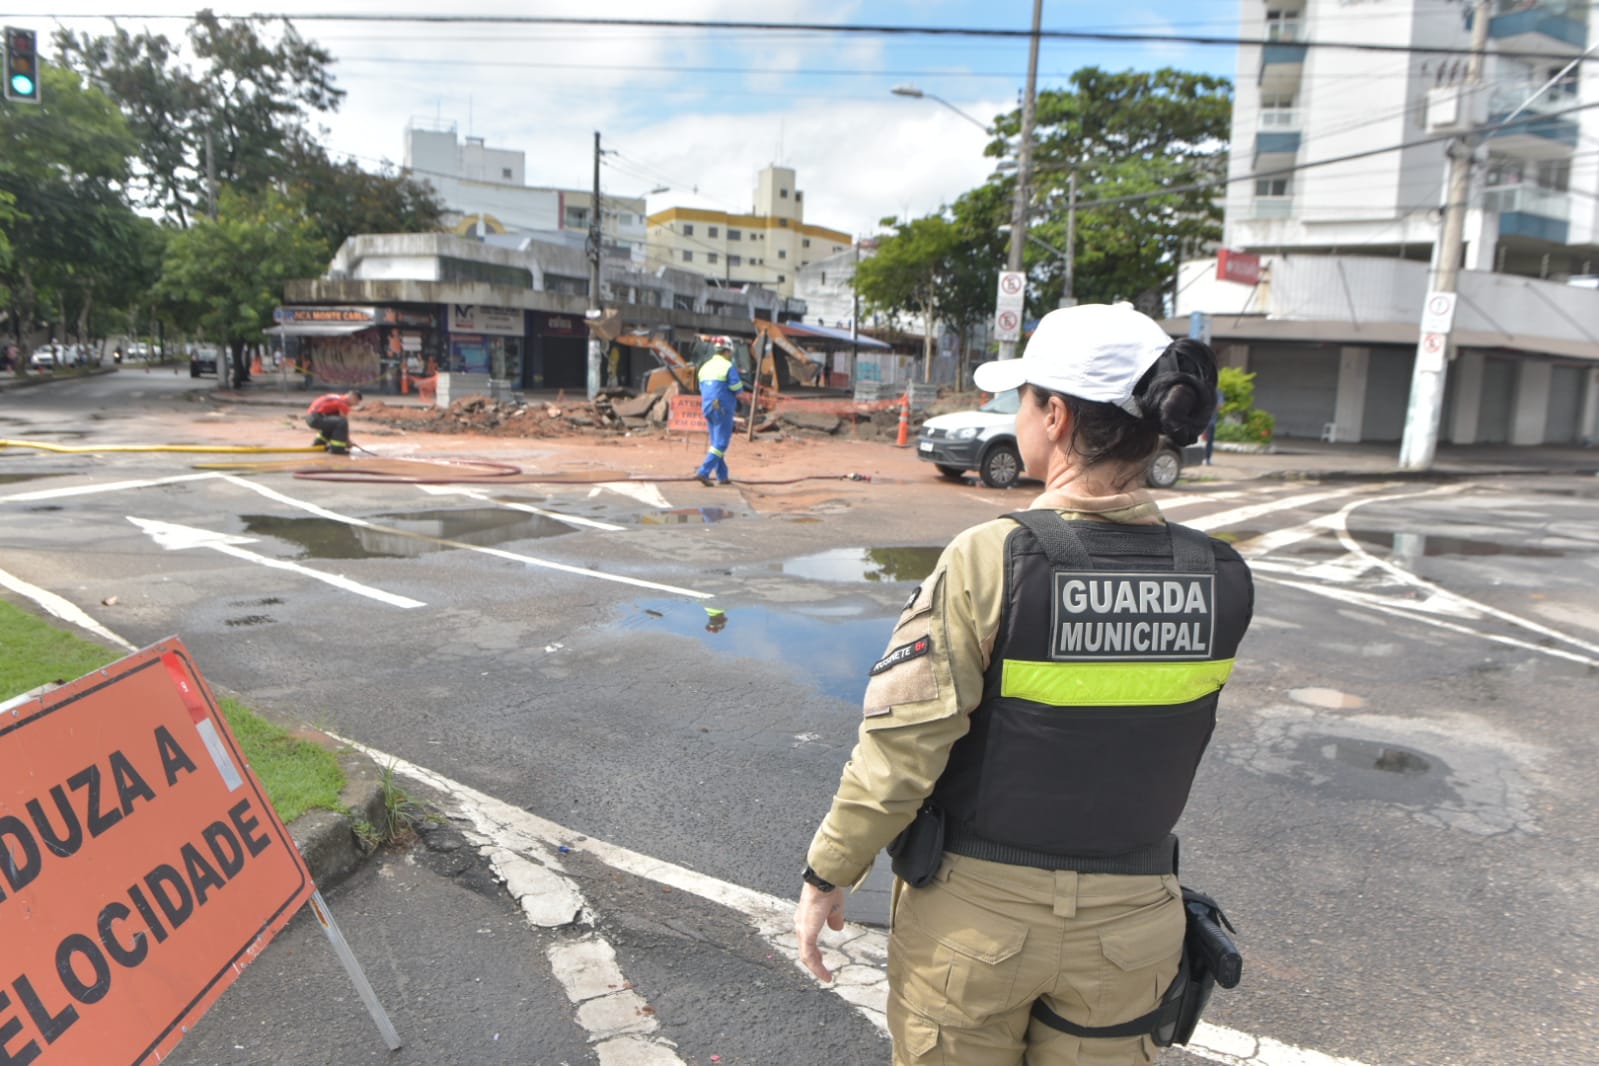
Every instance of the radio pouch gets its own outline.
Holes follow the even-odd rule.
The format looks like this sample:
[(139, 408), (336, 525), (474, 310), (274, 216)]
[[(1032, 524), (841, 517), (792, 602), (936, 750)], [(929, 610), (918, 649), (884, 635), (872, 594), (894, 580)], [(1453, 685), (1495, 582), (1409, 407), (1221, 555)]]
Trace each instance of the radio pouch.
[(945, 823), (942, 810), (926, 804), (918, 812), (911, 824), (890, 842), (886, 850), (891, 859), (891, 867), (895, 875), (911, 887), (922, 888), (932, 881), (940, 866), (944, 850)]

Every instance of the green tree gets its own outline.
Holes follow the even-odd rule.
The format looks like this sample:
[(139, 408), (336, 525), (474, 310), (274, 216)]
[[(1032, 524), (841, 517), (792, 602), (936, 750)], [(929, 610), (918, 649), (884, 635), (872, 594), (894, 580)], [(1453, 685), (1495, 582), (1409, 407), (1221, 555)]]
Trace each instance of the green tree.
[(861, 261), (855, 272), (854, 285), (870, 309), (884, 311), (893, 316), (915, 314), (921, 316), (924, 332), (924, 372), (930, 379), (934, 325), (940, 312), (940, 299), (960, 257), (961, 233), (957, 226), (941, 213), (910, 221), (883, 220), (894, 226), (894, 233), (878, 240), (875, 254)]
[(444, 206), (431, 187), (398, 173), (370, 173), (351, 161), (335, 163), (317, 146), (306, 146), (292, 156), (290, 177), (284, 183), (303, 201), (323, 240), (335, 251), (349, 236), (365, 233), (429, 232), (440, 228)]
[[(1225, 176), (1231, 117), (1231, 89), (1226, 79), (1172, 69), (1114, 73), (1087, 66), (1071, 75), (1069, 89), (1043, 91), (1037, 96), (1029, 225), (1040, 237), (1059, 247), (1065, 247), (1070, 174), (1076, 170), (1080, 201), (1089, 203), (1151, 193)], [(1177, 262), (1184, 253), (1221, 238), (1222, 204), (1215, 188), (1079, 209), (1074, 254), (1074, 297), (1080, 302), (1132, 301), (1144, 311), (1158, 314), (1172, 286)], [(1042, 265), (1032, 273), (1040, 280), (1037, 303), (1054, 303), (1062, 290), (1063, 267), (1055, 256), (1042, 256), (1029, 247), (1027, 260)], [(1014, 111), (997, 119), (996, 130), (1009, 139), (1020, 133), (1020, 112)], [(990, 155), (1004, 152), (1003, 141), (989, 147)], [(1013, 190), (1014, 177), (998, 183)]]
[(331, 252), (302, 204), (273, 188), (250, 196), (225, 187), (220, 195), (217, 219), (203, 218), (187, 229), (170, 234), (155, 294), (176, 321), (200, 335), (227, 342), (236, 383), (249, 381), (246, 346), (259, 341), (264, 328), (270, 324), (285, 280), (313, 275), (321, 270)]
[(0, 286), (5, 290), (13, 334), (21, 343), (42, 315), (59, 320), (61, 330), (87, 338), (90, 316), (104, 297), (127, 298), (148, 275), (149, 224), (132, 213), (124, 198), (128, 156), (134, 151), (134, 140), (113, 101), (69, 70), (46, 64), (41, 71), (42, 104), (0, 109), (0, 142), (7, 146), (0, 158), (0, 229), (10, 253), (0, 254)]
[(64, 61), (83, 72), (119, 102), (137, 139), (137, 172), (144, 202), (183, 226), (201, 213), (207, 201), (206, 136), (218, 182), (252, 194), (282, 179), (290, 170), (292, 159), (316, 141), (310, 122), (315, 114), (336, 110), (345, 93), (333, 85), (330, 52), (300, 36), (291, 23), (283, 19), (275, 36), (266, 35), (271, 23), (248, 19), (222, 19), (207, 9), (193, 17), (188, 33), (188, 48), (198, 63), (191, 69), (173, 43), (153, 33), (130, 34), (120, 27), (104, 38), (61, 30), (55, 41)]

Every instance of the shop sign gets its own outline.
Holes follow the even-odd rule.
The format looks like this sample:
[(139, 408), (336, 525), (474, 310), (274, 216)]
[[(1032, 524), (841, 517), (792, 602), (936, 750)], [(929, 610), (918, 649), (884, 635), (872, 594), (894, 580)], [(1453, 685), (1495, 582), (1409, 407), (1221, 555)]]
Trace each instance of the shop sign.
[(574, 335), (582, 332), (583, 328), (578, 319), (572, 317), (551, 315), (545, 319), (542, 332), (546, 334), (559, 335)]
[(1216, 280), (1255, 285), (1260, 282), (1262, 274), (1262, 263), (1259, 254), (1247, 253), (1225, 248), (1218, 250)]
[(475, 305), (449, 304), (448, 328), (451, 333), (465, 332), (507, 336), (521, 336), (523, 332), (523, 313), (520, 309)]
[(379, 319), (375, 308), (369, 307), (347, 306), (324, 306), (320, 307), (279, 307), (274, 310), (274, 321), (281, 324), (288, 323), (376, 323)]

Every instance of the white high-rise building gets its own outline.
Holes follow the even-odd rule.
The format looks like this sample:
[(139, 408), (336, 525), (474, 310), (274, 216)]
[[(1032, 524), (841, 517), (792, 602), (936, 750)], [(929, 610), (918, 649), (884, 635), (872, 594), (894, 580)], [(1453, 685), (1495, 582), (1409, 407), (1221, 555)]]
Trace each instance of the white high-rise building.
[[(1449, 133), (1468, 123), (1493, 125), (1517, 111), (1537, 121), (1487, 134), (1479, 153), (1466, 229), (1465, 268), (1557, 279), (1599, 273), (1599, 108), (1562, 114), (1583, 104), (1599, 104), (1599, 57), (1580, 62), (1599, 35), (1592, 26), (1599, 19), (1588, 0), (1492, 0), (1481, 91), (1466, 88), (1472, 0), (1242, 0), (1240, 37), (1272, 42), (1240, 48), (1229, 167), (1234, 178), (1351, 155), (1348, 161), (1235, 182), (1227, 187), (1225, 244), (1230, 248), (1279, 253), (1329, 252), (1429, 260), (1437, 237)], [(1327, 42), (1460, 50), (1456, 54), (1325, 47)], [(1395, 151), (1363, 153), (1429, 138), (1443, 138)]]

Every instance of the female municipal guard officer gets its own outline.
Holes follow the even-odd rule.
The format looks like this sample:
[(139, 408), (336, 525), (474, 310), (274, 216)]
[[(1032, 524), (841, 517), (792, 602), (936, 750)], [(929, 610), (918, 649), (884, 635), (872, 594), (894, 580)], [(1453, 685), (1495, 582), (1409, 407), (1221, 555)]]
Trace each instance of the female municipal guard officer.
[(889, 953), (889, 1020), (896, 1064), (990, 1066), (1145, 1063), (1154, 1055), (1150, 1036), (1069, 1035), (1033, 1017), (1034, 1004), (1077, 1027), (1103, 1028), (1136, 1020), (1155, 1009), (1178, 973), (1185, 923), (1172, 834), (1214, 724), (1217, 699), (1252, 613), (1253, 585), (1247, 566), (1229, 546), (1165, 521), (1142, 482), (1161, 435), (1190, 444), (1210, 421), (1217, 372), (1211, 350), (1197, 339), (1172, 341), (1154, 321), (1121, 304), (1076, 306), (1046, 315), (1020, 359), (981, 365), (974, 378), (984, 391), (1023, 390), (1016, 431), (1025, 469), (1045, 485), (1029, 510), (983, 523), (958, 534), (902, 612), (885, 655), (871, 670), (858, 742), (811, 847), (795, 921), (801, 962), (821, 980), (831, 979), (816, 941), (822, 925), (843, 927), (843, 889), (864, 881), (877, 851), (890, 843), (897, 875)]

